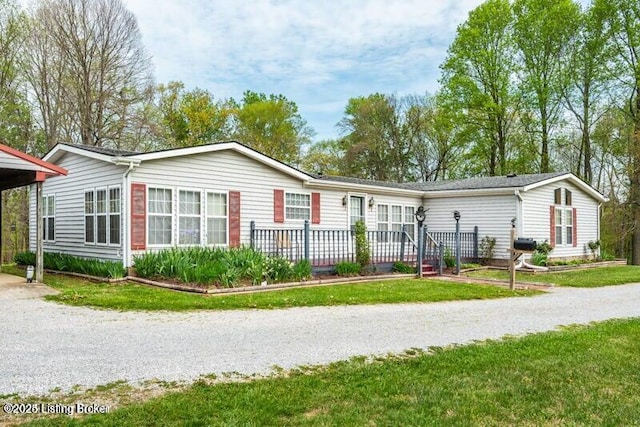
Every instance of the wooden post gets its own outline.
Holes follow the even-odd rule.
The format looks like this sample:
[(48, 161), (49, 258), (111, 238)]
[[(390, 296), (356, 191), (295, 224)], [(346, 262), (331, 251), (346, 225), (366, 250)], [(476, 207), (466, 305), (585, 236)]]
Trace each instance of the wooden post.
[(0, 273), (2, 270), (3, 254), (3, 250), (2, 229), (2, 191), (0, 191)]
[(517, 256), (514, 248), (514, 244), (516, 237), (516, 230), (515, 225), (511, 228), (510, 239), (510, 253), (509, 257), (510, 261), (509, 260), (510, 278), (510, 290), (515, 290), (515, 282), (516, 274), (515, 262), (518, 257)]
[(306, 261), (310, 261), (310, 227), (309, 220), (305, 220), (304, 223), (304, 229), (303, 231), (304, 235), (303, 240), (304, 238), (304, 258)]
[(418, 238), (417, 259), (418, 277), (423, 279), (423, 257), (424, 247), (423, 249), (424, 243), (424, 233), (423, 222), (419, 220), (418, 225)]
[(36, 276), (35, 278), (38, 283), (43, 283), (43, 210), (43, 182), (41, 181), (36, 182), (36, 238)]

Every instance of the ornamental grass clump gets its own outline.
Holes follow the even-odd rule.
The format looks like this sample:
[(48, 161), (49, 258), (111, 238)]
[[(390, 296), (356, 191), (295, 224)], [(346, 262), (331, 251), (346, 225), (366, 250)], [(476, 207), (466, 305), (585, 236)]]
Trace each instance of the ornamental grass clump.
[[(43, 266), (45, 269), (63, 272), (79, 273), (102, 278), (117, 279), (125, 277), (125, 270), (121, 261), (103, 261), (95, 259), (83, 258), (61, 253), (43, 252)], [(15, 255), (14, 260), (16, 264), (24, 266), (31, 265), (35, 265), (36, 260), (35, 253), (31, 252), (23, 252)]]
[(301, 280), (310, 276), (311, 272), (310, 264), (306, 261), (295, 264), (281, 257), (269, 257), (249, 247), (231, 248), (227, 249), (223, 248), (190, 247), (192, 248), (173, 248), (143, 254), (133, 257), (137, 275), (144, 278), (159, 280), (176, 280), (180, 282), (206, 286), (234, 287), (239, 284), (259, 285), (265, 281), (269, 283), (276, 283), (294, 280)]

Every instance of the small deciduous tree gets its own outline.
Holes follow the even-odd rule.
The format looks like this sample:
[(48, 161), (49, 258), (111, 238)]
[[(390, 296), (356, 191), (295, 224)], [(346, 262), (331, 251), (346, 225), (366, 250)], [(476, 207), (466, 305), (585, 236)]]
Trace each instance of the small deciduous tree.
[(232, 117), (234, 130), (233, 137), (255, 149), (278, 160), (294, 165), (299, 165), (301, 159), (302, 147), (310, 142), (313, 132), (299, 112), (296, 104), (282, 95), (268, 95), (250, 91), (246, 91), (241, 102), (230, 101), (231, 107), (234, 111)]

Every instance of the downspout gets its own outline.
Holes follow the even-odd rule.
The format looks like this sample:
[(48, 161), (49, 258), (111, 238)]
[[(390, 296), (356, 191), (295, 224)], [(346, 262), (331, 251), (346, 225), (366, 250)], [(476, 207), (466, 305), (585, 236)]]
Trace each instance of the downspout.
[(518, 236), (523, 236), (523, 215), (524, 217), (523, 210), (523, 199), (521, 195), (520, 190), (516, 189), (514, 192), (516, 199), (516, 220), (517, 232)]
[[(123, 228), (122, 237), (122, 261), (125, 268), (129, 268), (129, 261), (131, 252), (129, 238), (130, 238), (129, 221), (131, 213), (130, 200), (131, 198), (129, 194), (130, 190), (130, 174), (135, 167), (139, 165), (139, 161), (128, 161), (128, 167), (123, 174), (122, 185), (122, 205), (125, 208), (120, 210), (123, 211), (123, 217), (122, 222)], [(119, 164), (117, 160), (115, 164)]]
[[(598, 203), (597, 210), (597, 241), (600, 242), (601, 237), (601, 229), (600, 231), (601, 223), (601, 209), (602, 203)], [(601, 248), (601, 244), (598, 248), (598, 256), (601, 257), (602, 255)]]

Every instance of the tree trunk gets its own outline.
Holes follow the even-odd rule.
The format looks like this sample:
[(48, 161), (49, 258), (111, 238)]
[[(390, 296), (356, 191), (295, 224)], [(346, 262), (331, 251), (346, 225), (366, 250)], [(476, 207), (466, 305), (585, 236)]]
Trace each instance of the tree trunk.
[(633, 222), (632, 247), (631, 261), (632, 265), (640, 265), (640, 85), (636, 88), (635, 111), (631, 111), (634, 122), (634, 131), (631, 142), (631, 161), (632, 169), (630, 172), (630, 183), (629, 198)]

